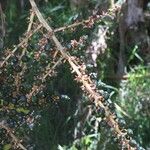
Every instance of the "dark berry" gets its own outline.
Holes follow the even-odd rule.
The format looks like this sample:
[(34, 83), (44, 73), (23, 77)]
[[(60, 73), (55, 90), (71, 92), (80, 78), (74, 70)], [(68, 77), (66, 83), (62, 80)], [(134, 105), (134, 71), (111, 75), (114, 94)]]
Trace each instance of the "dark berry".
[(12, 104), (17, 104), (17, 98), (12, 98), (11, 100)]
[(7, 123), (11, 129), (12, 128), (15, 127), (15, 123), (13, 119), (9, 119), (8, 121), (7, 119)]
[(129, 141), (130, 146), (132, 147), (136, 147), (137, 144), (135, 140), (133, 139)]
[(18, 73), (22, 71), (22, 67), (19, 65), (15, 65), (14, 67), (14, 71)]
[(139, 146), (137, 149), (138, 150), (146, 150), (144, 148)]
[(72, 47), (70, 43), (69, 42), (66, 46), (67, 50), (70, 50)]
[(29, 58), (27, 55), (23, 55), (22, 58), (22, 62), (28, 62)]
[(133, 130), (129, 129), (128, 128), (127, 133), (129, 136), (133, 136)]
[(127, 140), (130, 140), (131, 138), (127, 133), (125, 136)]
[(126, 123), (124, 119), (120, 119), (119, 118), (118, 123), (121, 128), (124, 128), (126, 125)]
[(109, 93), (105, 91), (103, 94), (104, 99), (107, 100), (109, 97)]
[(9, 83), (13, 83), (14, 81), (14, 77), (13, 76), (9, 76), (7, 79), (8, 84)]
[(45, 51), (50, 51), (51, 45), (49, 43), (45, 45)]
[(103, 119), (100, 123), (100, 126), (105, 128), (107, 125), (106, 121), (104, 120)]
[(108, 104), (109, 109), (112, 111), (116, 110), (115, 109), (115, 107), (114, 102), (113, 104), (112, 102)]
[(38, 100), (37, 96), (32, 96), (32, 104), (34, 105), (38, 104)]
[(10, 110), (10, 116), (14, 116), (13, 117), (17, 114), (17, 111), (14, 109)]
[(38, 98), (44, 98), (45, 96), (44, 90), (43, 92), (42, 90), (38, 93), (37, 97), (38, 95)]
[(107, 100), (109, 97), (109, 93), (105, 91), (101, 90), (99, 90), (100, 93), (104, 99), (105, 100)]
[(0, 128), (0, 135), (4, 136), (4, 134), (5, 136), (7, 132), (8, 131), (2, 128)]
[(118, 143), (119, 141), (117, 137), (113, 137), (113, 141), (114, 143)]
[(91, 121), (91, 125), (94, 126), (95, 126), (96, 119), (92, 119)]
[(27, 97), (25, 95), (21, 95), (19, 98), (19, 101), (22, 102), (27, 102)]
[(105, 116), (105, 109), (102, 107), (100, 107), (97, 111), (97, 112), (103, 119)]
[(13, 56), (11, 60), (11, 64), (15, 64), (14, 65), (18, 63), (18, 58), (15, 56)]
[(4, 106), (8, 106), (9, 105), (9, 101), (4, 100), (3, 103)]
[(46, 53), (42, 53), (40, 57), (41, 62), (42, 61), (46, 61), (47, 57), (47, 54)]
[(34, 150), (34, 146), (30, 145), (28, 145), (27, 148), (29, 150)]
[(34, 47), (34, 48), (37, 52), (40, 48), (40, 45), (39, 44), (35, 44)]

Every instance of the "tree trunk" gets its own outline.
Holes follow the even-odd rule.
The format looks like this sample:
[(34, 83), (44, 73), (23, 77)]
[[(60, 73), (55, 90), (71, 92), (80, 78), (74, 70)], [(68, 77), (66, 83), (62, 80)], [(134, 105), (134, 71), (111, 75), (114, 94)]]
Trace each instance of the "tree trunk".
[[(145, 47), (144, 45), (149, 45), (147, 39), (149, 39), (149, 38), (146, 32), (144, 16), (144, 10), (145, 6), (148, 2), (149, 1), (137, 0), (127, 0), (122, 6), (121, 13), (119, 21), (119, 27), (120, 43), (120, 47), (119, 58), (117, 75), (122, 76), (125, 74), (125, 68), (127, 64), (126, 52), (127, 54), (126, 47), (129, 46), (134, 45), (138, 45), (140, 49), (140, 51), (142, 51), (142, 47)], [(148, 48), (149, 46), (147, 47)]]
[(5, 35), (5, 19), (2, 8), (1, 3), (0, 4), (0, 49), (2, 49), (4, 44), (4, 40), (3, 39)]

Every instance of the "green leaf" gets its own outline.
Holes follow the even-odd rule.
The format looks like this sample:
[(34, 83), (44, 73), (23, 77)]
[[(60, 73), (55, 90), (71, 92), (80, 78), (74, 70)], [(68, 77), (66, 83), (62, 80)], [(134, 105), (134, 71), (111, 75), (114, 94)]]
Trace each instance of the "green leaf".
[(3, 150), (10, 150), (11, 148), (11, 144), (8, 144), (4, 145), (4, 146)]

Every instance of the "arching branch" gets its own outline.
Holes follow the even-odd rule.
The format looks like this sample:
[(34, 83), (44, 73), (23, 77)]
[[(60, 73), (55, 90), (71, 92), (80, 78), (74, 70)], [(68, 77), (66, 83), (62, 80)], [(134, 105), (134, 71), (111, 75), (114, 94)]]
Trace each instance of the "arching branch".
[[(72, 57), (69, 53), (65, 51), (65, 49), (58, 40), (55, 35), (52, 29), (43, 17), (36, 5), (35, 1), (33, 0), (29, 0), (33, 9), (37, 16), (39, 20), (43, 26), (51, 35), (51, 37), (57, 48), (60, 52), (61, 54), (64, 58), (69, 63), (72, 70), (77, 75), (76, 80), (82, 84), (82, 86), (81, 87), (84, 92), (86, 92), (91, 101), (97, 106), (95, 107), (100, 107), (104, 108), (107, 121), (111, 128), (113, 128), (115, 133), (117, 137), (121, 137), (125, 135), (127, 133), (122, 132), (116, 120), (115, 120), (113, 115), (107, 106), (104, 106), (103, 102), (104, 98), (101, 94), (99, 94), (94, 83), (91, 80), (85, 72), (85, 68), (84, 63), (81, 67), (75, 57)], [(128, 140), (125, 138), (124, 138), (121, 143), (122, 143), (122, 146), (127, 148), (129, 150), (136, 149), (132, 147), (131, 147)]]

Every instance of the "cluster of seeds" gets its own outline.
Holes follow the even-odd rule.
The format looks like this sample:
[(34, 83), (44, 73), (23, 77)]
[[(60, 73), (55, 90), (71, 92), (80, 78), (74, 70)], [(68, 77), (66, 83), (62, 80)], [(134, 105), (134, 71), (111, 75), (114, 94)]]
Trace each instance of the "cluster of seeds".
[[(95, 115), (101, 118), (98, 122), (100, 128), (104, 127), (110, 129), (114, 137), (114, 141), (120, 145), (122, 149), (138, 149), (138, 144), (132, 138), (133, 132), (131, 129), (125, 130), (126, 124), (124, 120), (117, 117), (115, 113), (115, 106), (113, 102), (109, 99), (109, 94), (105, 91), (100, 91), (95, 84), (87, 74), (86, 66), (79, 58), (71, 56), (68, 51), (66, 51), (57, 39), (54, 34), (46, 34), (41, 29), (42, 33), (36, 33), (31, 41), (27, 41), (20, 45), (25, 45), (21, 48), (18, 48), (8, 54), (9, 57), (4, 58), (2, 57), (1, 63), (0, 82), (0, 98), (1, 102), (0, 107), (0, 116), (6, 122), (5, 124), (11, 128), (16, 128), (23, 126), (28, 126), (31, 131), (34, 125), (40, 116), (34, 113), (35, 107), (43, 107), (49, 103), (54, 101), (54, 97), (49, 88), (49, 84), (51, 81), (50, 77), (56, 75), (55, 68), (61, 63), (63, 59), (69, 63), (71, 71), (76, 74), (75, 80), (81, 84), (81, 89), (84, 91), (91, 102), (94, 105)], [(88, 21), (80, 23), (90, 28), (93, 24), (93, 19), (91, 17)], [(43, 23), (43, 27), (47, 29), (49, 33), (54, 33), (51, 29), (47, 24)], [(72, 41), (73, 47), (76, 47), (76, 41)], [(5, 129), (1, 129), (1, 135), (3, 136)], [(4, 139), (1, 142), (2, 146), (6, 143)], [(32, 5), (35, 1), (30, 0)], [(42, 17), (37, 13), (38, 18)], [(54, 43), (51, 43), (51, 37), (52, 39)], [(40, 21), (43, 22), (42, 18)]]

